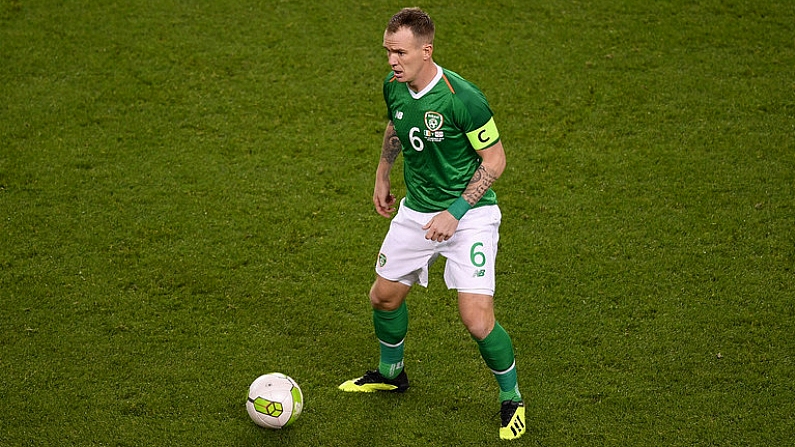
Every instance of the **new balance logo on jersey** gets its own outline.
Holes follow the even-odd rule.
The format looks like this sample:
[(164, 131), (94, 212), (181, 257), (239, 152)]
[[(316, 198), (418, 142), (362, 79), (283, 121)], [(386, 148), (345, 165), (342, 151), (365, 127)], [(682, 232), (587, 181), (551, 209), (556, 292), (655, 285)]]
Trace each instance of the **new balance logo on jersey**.
[(395, 112), (395, 119), (397, 120), (401, 120), (403, 116), (403, 112), (402, 111), (399, 111)]

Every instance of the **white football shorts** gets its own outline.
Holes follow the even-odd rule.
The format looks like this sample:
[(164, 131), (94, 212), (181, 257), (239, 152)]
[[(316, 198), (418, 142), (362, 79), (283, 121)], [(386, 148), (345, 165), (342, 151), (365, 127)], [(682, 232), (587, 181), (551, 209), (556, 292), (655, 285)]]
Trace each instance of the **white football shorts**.
[(483, 206), (471, 209), (460, 220), (456, 233), (448, 241), (438, 242), (425, 239), (426, 230), (422, 228), (436, 213), (423, 213), (408, 209), (401, 200), (398, 213), (393, 219), (388, 232), (382, 244), (375, 266), (376, 273), (387, 280), (398, 281), (409, 286), (417, 284), (427, 288), (429, 268), (439, 256), (446, 258), (444, 277), (447, 287), (462, 292), (482, 294), (493, 296), (495, 288), (495, 265), (499, 236), (499, 228), (501, 221), (501, 211), (497, 205)]

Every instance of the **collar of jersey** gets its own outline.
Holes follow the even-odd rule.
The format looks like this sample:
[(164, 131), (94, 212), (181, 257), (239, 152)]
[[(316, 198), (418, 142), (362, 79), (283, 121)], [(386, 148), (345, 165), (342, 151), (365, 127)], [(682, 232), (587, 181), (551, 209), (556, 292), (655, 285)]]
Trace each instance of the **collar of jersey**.
[(432, 89), (433, 89), (442, 77), (443, 75), (443, 70), (438, 64), (434, 64), (437, 70), (436, 74), (430, 83), (423, 89), (419, 92), (414, 92), (408, 87), (408, 83), (406, 83), (406, 86), (413, 99), (420, 99)]

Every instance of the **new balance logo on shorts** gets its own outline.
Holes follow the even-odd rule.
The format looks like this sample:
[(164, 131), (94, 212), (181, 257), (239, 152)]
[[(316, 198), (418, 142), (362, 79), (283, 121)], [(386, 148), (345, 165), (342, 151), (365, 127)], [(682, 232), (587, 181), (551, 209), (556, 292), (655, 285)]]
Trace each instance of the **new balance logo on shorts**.
[(479, 269), (474, 271), (473, 277), (484, 277), (486, 273), (486, 270), (484, 269)]

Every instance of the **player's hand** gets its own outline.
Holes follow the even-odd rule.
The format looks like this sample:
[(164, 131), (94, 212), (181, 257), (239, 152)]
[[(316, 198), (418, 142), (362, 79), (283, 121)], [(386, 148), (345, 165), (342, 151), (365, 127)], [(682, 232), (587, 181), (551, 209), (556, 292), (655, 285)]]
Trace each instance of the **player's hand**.
[(376, 184), (373, 197), (373, 200), (377, 213), (384, 217), (389, 218), (395, 211), (396, 197), (390, 193), (389, 185), (384, 185)]
[(422, 229), (427, 230), (425, 237), (428, 240), (439, 242), (443, 242), (449, 240), (454, 234), (457, 229), (459, 221), (446, 210), (439, 213), (430, 220)]
[(383, 201), (376, 201), (376, 211), (384, 217), (389, 218), (396, 210), (395, 206), (396, 201), (396, 197), (389, 193)]

